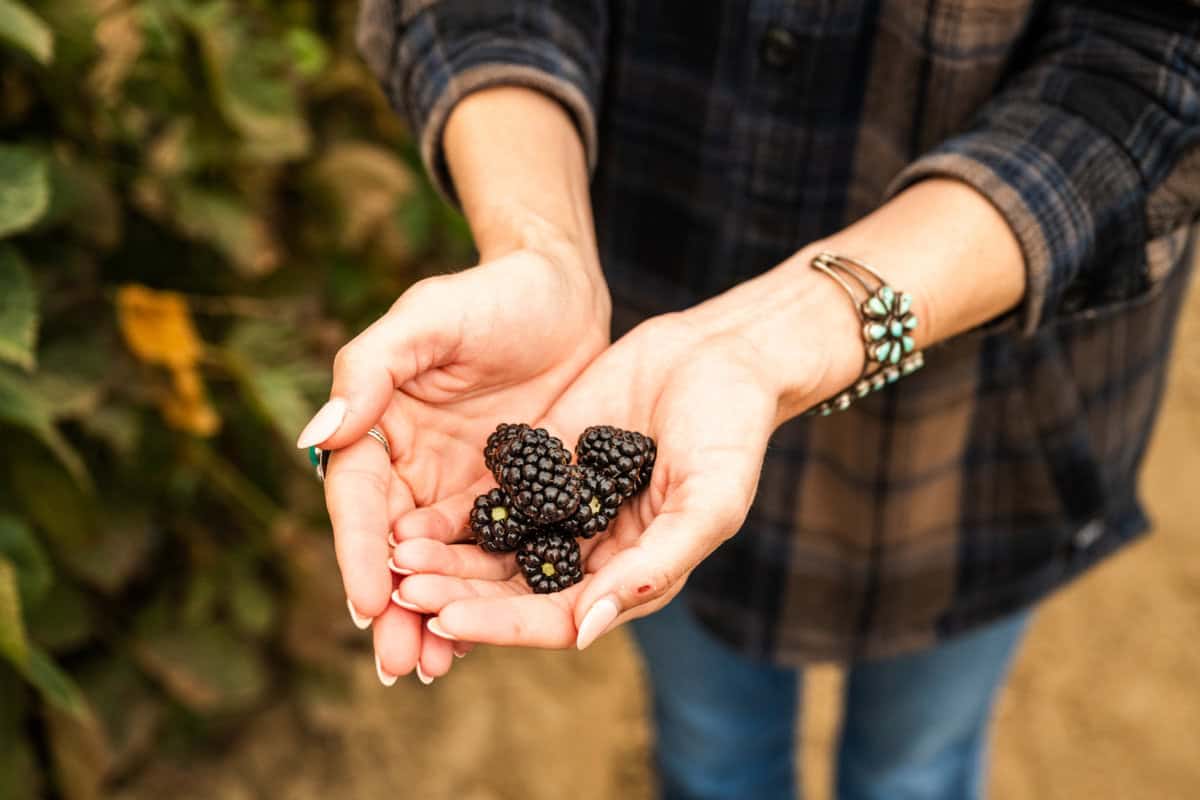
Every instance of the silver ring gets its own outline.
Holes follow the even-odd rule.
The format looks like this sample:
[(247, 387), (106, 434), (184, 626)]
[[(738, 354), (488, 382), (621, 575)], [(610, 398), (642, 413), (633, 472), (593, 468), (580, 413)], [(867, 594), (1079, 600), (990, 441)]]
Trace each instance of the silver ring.
[(380, 428), (376, 427), (372, 427), (367, 431), (367, 435), (379, 442), (384, 448), (389, 458), (391, 457), (391, 449), (389, 441)]

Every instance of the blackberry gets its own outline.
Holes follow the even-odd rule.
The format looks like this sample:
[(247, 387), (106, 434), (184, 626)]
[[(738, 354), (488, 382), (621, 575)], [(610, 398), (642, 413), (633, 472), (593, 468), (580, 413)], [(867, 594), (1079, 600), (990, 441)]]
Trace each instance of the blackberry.
[(574, 536), (589, 539), (606, 529), (616, 516), (623, 498), (615, 480), (588, 467), (576, 466), (572, 468), (580, 481), (581, 491), (580, 503), (575, 512), (561, 523), (562, 528)]
[(510, 497), (500, 489), (494, 489), (477, 497), (469, 517), (469, 524), (478, 544), (486, 551), (495, 553), (515, 551), (520, 543), (535, 530), (533, 525), (512, 507)]
[(551, 531), (526, 540), (517, 551), (516, 559), (530, 588), (536, 593), (549, 593), (561, 591), (583, 579), (579, 544), (568, 534)]
[(531, 429), (518, 433), (502, 451), (497, 480), (510, 497), (516, 510), (538, 525), (547, 525), (560, 522), (575, 512), (580, 500), (580, 485), (570, 466), (570, 453), (557, 438), (542, 429)]
[(485, 467), (499, 480), (499, 470), (503, 457), (503, 451), (514, 439), (531, 429), (529, 425), (522, 423), (517, 424), (501, 423), (488, 438), (484, 449)]
[(640, 433), (624, 430), (610, 426), (593, 426), (586, 429), (580, 437), (576, 449), (577, 460), (579, 464), (590, 467), (615, 480), (624, 499), (628, 499), (648, 484), (655, 463), (656, 447), (654, 440)]

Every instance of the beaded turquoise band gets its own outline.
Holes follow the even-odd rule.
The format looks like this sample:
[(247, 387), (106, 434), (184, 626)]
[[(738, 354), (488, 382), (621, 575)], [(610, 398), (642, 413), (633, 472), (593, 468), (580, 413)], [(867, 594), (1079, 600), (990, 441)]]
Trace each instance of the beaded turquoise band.
[[(882, 388), (919, 369), (924, 365), (923, 353), (916, 349), (913, 335), (918, 325), (918, 318), (912, 311), (912, 296), (891, 287), (874, 269), (854, 259), (823, 252), (813, 258), (811, 266), (838, 283), (847, 293), (860, 317), (866, 358), (862, 372), (851, 386), (808, 410), (804, 416), (825, 415), (848, 408), (854, 401)], [(866, 294), (865, 300), (855, 289), (855, 285)]]

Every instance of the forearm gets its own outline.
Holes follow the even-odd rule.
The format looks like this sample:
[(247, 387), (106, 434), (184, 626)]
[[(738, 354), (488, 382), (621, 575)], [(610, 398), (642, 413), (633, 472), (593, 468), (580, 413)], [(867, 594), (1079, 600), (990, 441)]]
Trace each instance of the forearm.
[(455, 108), (447, 122), (444, 139), (444, 152), (457, 194), (470, 225), (483, 260), (490, 260), (523, 247), (538, 250), (568, 246), (578, 251), (590, 279), (602, 286), (596, 247), (584, 149), (570, 116), (557, 102), (531, 89), (504, 86), (483, 90), (467, 96)]
[(918, 183), (855, 224), (804, 249), (774, 269), (688, 312), (708, 335), (736, 336), (752, 349), (779, 395), (777, 422), (783, 422), (851, 384), (862, 371), (865, 357), (859, 317), (841, 287), (809, 266), (814, 255), (822, 251), (848, 256), (874, 266), (893, 287), (912, 294), (919, 325), (915, 332), (916, 347), (926, 347), (979, 326), (1016, 307), (1025, 292), (1025, 271), (1021, 250), (1010, 227), (990, 203), (971, 187), (956, 181), (935, 179)]

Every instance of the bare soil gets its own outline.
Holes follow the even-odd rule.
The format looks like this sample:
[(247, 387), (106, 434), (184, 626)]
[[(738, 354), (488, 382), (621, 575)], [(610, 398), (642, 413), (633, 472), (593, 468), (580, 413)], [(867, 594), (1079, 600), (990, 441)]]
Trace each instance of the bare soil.
[[(264, 800), (313, 798), (455, 800), (601, 800), (650, 798), (650, 732), (645, 721), (646, 699), (635, 653), (625, 636), (613, 634), (583, 654), (478, 649), (430, 688), (408, 677), (388, 691), (378, 685), (365, 639), (345, 654), (356, 663), (340, 693), (314, 686), (297, 701), (264, 712), (223, 755), (184, 762), (163, 756), (116, 796), (125, 800)], [(1176, 352), (1170, 387), (1143, 477), (1143, 490), (1157, 533), (1053, 597), (1040, 611), (998, 708), (991, 795), (1002, 800), (1138, 798), (1200, 798), (1200, 487), (1200, 291), (1194, 287)], [(806, 683), (802, 761), (807, 798), (829, 798), (829, 749), (835, 737), (840, 676), (834, 668), (815, 668)], [(331, 622), (349, 631), (349, 619)]]

